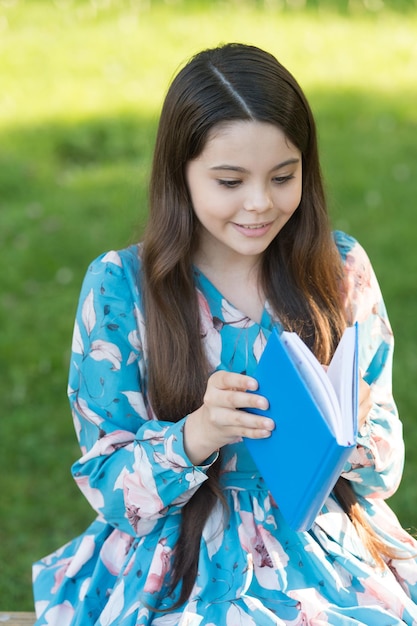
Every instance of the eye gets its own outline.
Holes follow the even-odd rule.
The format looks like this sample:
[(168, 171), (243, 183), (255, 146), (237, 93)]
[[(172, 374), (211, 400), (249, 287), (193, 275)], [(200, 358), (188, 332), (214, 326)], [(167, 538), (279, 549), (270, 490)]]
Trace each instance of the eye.
[(225, 187), (230, 189), (238, 187), (241, 183), (242, 181), (239, 179), (217, 179), (218, 184)]
[(292, 174), (290, 174), (290, 175), (274, 177), (273, 181), (278, 184), (281, 185), (289, 181), (290, 180), (295, 178), (296, 177)]

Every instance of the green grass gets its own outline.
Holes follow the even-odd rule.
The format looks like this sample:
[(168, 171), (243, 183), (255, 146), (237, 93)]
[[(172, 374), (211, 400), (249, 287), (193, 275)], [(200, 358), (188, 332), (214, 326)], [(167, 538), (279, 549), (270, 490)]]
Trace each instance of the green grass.
[(94, 516), (70, 478), (70, 465), (79, 455), (66, 396), (66, 379), (73, 320), (82, 277), (90, 260), (104, 250), (124, 246), (139, 237), (146, 215), (146, 186), (159, 108), (171, 76), (185, 59), (202, 47), (233, 39), (257, 44), (273, 52), (292, 70), (308, 94), (318, 121), (323, 164), (334, 224), (358, 237), (371, 256), (382, 286), (396, 336), (395, 391), (404, 425), (408, 455), (403, 484), (390, 502), (406, 527), (417, 527), (416, 471), (417, 355), (417, 275), (415, 199), (417, 195), (417, 86), (414, 75), (417, 64), (416, 3), (367, 1), (298, 3), (273, 0), (262, 2), (152, 2), (144, 0), (46, 1), (0, 0), (0, 243), (3, 257), (0, 279), (0, 392), (2, 397), (0, 475), (0, 586), (1, 608), (31, 610), (30, 563), (63, 544), (84, 529)]

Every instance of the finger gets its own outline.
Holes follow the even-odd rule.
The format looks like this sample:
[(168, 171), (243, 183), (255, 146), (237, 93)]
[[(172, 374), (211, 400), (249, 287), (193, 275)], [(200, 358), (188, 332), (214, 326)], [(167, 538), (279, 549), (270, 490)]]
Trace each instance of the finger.
[(229, 410), (218, 415), (216, 420), (213, 424), (213, 426), (222, 428), (228, 440), (235, 440), (242, 437), (257, 438), (262, 438), (269, 437), (275, 426), (274, 422), (269, 418), (238, 410), (234, 411)]
[(215, 386), (208, 386), (204, 398), (204, 404), (214, 407), (215, 406), (230, 409), (237, 409), (250, 408), (263, 410), (267, 410), (269, 405), (268, 400), (264, 397), (258, 394), (253, 393), (249, 393), (246, 391), (239, 391), (233, 388), (221, 389)]
[(227, 403), (234, 408), (241, 409), (250, 408), (264, 410), (268, 410), (269, 404), (267, 398), (258, 394), (231, 390), (226, 392)]
[(223, 370), (219, 370), (212, 374), (209, 380), (213, 384), (219, 389), (225, 390), (232, 389), (242, 391), (252, 390), (253, 391), (258, 388), (258, 384), (255, 378), (242, 374), (240, 374)]
[(253, 430), (264, 430), (270, 432), (275, 429), (275, 424), (273, 420), (269, 417), (265, 417), (242, 410), (236, 412), (236, 422), (238, 426), (246, 429)]
[(250, 438), (265, 438), (270, 436), (275, 427), (273, 420), (269, 418), (265, 418), (243, 411), (238, 411), (239, 415), (236, 418), (236, 426), (239, 436)]

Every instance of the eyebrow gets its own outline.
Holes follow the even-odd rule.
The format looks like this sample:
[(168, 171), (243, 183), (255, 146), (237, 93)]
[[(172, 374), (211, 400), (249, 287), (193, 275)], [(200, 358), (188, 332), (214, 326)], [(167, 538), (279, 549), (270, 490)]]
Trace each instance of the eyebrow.
[[(243, 167), (225, 164), (220, 164), (222, 165), (217, 165), (210, 168), (211, 170), (216, 171), (222, 170), (239, 172), (243, 173), (247, 173), (247, 170)], [(286, 166), (299, 163), (300, 159), (301, 158), (295, 157), (286, 160), (280, 163), (273, 167), (270, 171), (272, 172), (281, 169)]]

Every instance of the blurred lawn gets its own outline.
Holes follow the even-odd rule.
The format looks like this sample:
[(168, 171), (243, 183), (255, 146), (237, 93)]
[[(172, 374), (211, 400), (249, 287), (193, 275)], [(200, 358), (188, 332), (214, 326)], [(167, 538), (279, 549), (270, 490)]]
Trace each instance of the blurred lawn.
[(0, 0), (0, 240), (3, 268), (0, 277), (0, 393), (3, 400), (0, 429), (0, 609), (31, 610), (30, 564), (82, 531), (94, 516), (73, 484), (69, 470), (78, 453), (66, 396), (66, 379), (73, 320), (82, 277), (90, 260), (102, 251), (123, 246), (139, 237), (146, 214), (146, 186), (158, 112), (167, 84), (179, 65), (199, 48), (235, 39), (267, 48), (292, 70), (307, 92), (318, 120), (323, 164), (334, 225), (358, 237), (371, 256), (384, 293), (396, 337), (395, 392), (404, 425), (408, 455), (403, 483), (391, 503), (406, 527), (417, 527), (416, 455), (411, 454), (417, 446), (417, 350), (416, 329), (417, 307), (416, 203), (417, 191), (417, 51), (415, 2), (370, 0), (344, 2), (288, 0), (208, 2), (117, 0), (72, 1)]

